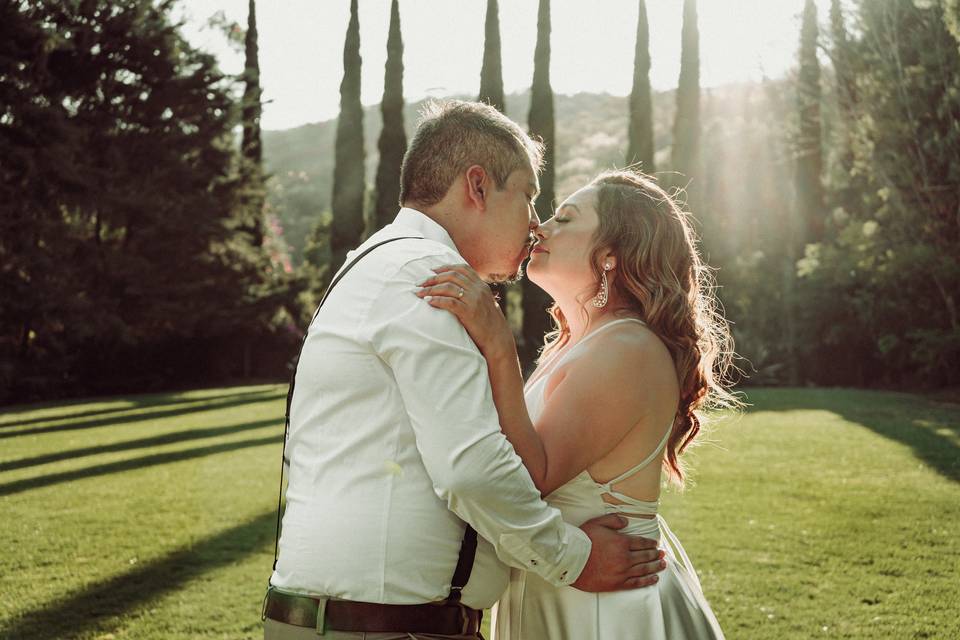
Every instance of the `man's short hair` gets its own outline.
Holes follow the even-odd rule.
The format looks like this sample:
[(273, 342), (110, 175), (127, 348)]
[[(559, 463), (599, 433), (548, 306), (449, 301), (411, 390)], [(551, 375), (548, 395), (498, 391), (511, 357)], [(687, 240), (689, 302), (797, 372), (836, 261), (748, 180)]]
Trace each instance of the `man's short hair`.
[(451, 100), (447, 101), (431, 101), (423, 108), (417, 130), (406, 152), (401, 170), (400, 204), (432, 205), (440, 201), (458, 176), (472, 165), (482, 166), (492, 177), (497, 188), (502, 189), (511, 173), (519, 169), (531, 166), (535, 172), (541, 171), (543, 160), (543, 144), (530, 138), (517, 124), (489, 105), (484, 103)]

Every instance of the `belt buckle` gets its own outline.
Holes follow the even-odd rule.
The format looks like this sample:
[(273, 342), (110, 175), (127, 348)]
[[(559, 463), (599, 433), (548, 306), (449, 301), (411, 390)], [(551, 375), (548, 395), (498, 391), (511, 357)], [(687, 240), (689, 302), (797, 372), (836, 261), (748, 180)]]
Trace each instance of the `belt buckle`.
[(468, 607), (461, 602), (457, 602), (456, 605), (459, 611), (461, 620), (461, 635), (476, 635), (479, 631), (479, 626), (475, 631), (471, 627), (471, 618), (468, 612)]

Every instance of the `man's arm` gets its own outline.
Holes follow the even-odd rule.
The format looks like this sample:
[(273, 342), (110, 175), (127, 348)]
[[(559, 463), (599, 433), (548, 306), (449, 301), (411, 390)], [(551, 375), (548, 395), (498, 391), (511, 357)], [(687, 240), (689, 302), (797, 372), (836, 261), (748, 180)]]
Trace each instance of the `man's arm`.
[[(534, 571), (555, 585), (570, 585), (585, 573), (592, 576), (576, 586), (606, 591), (614, 578), (623, 577), (623, 586), (640, 586), (626, 580), (651, 573), (636, 567), (657, 555), (628, 536), (618, 536), (609, 529), (621, 526), (608, 518), (607, 526), (594, 526), (590, 535), (563, 521), (559, 511), (545, 504), (520, 459), (501, 432), (491, 394), (486, 362), (457, 319), (444, 311), (430, 307), (414, 294), (418, 283), (430, 275), (436, 259), (421, 259), (410, 262), (387, 280), (360, 330), (394, 374), (407, 409), (424, 464), (438, 494), (453, 511), (493, 544), (499, 557), (510, 565)], [(603, 540), (602, 548), (592, 549), (591, 538)]]

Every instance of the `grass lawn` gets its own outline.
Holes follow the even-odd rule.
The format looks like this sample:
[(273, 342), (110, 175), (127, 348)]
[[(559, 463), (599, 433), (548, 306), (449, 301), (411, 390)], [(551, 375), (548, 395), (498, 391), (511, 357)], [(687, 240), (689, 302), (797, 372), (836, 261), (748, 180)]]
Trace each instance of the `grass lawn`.
[[(4, 408), (0, 414), (0, 596), (0, 638), (261, 638), (260, 605), (272, 561), (278, 466), (285, 387), (271, 385)], [(960, 624), (960, 405), (907, 394), (841, 390), (751, 390), (748, 413), (716, 425), (708, 443), (691, 452), (695, 483), (682, 494), (669, 491), (662, 510), (700, 572), (702, 584), (729, 639), (890, 638), (959, 638)]]

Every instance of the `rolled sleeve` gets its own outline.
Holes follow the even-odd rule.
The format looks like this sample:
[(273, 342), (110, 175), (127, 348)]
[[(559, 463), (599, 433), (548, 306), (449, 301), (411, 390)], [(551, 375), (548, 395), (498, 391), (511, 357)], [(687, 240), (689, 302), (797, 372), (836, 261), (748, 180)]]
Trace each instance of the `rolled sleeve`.
[(532, 571), (557, 586), (568, 585), (577, 579), (586, 563), (592, 543), (582, 530), (563, 521), (560, 511), (545, 504), (517, 453), (501, 431), (489, 384), (486, 362), (454, 314), (433, 307), (415, 295), (418, 284), (434, 274), (430, 268), (449, 263), (454, 256), (437, 255), (406, 262), (392, 277), (386, 277), (361, 330), (381, 359), (392, 370), (413, 429), (417, 447), (437, 495), (458, 515), (493, 545), (499, 558), (508, 565)]

